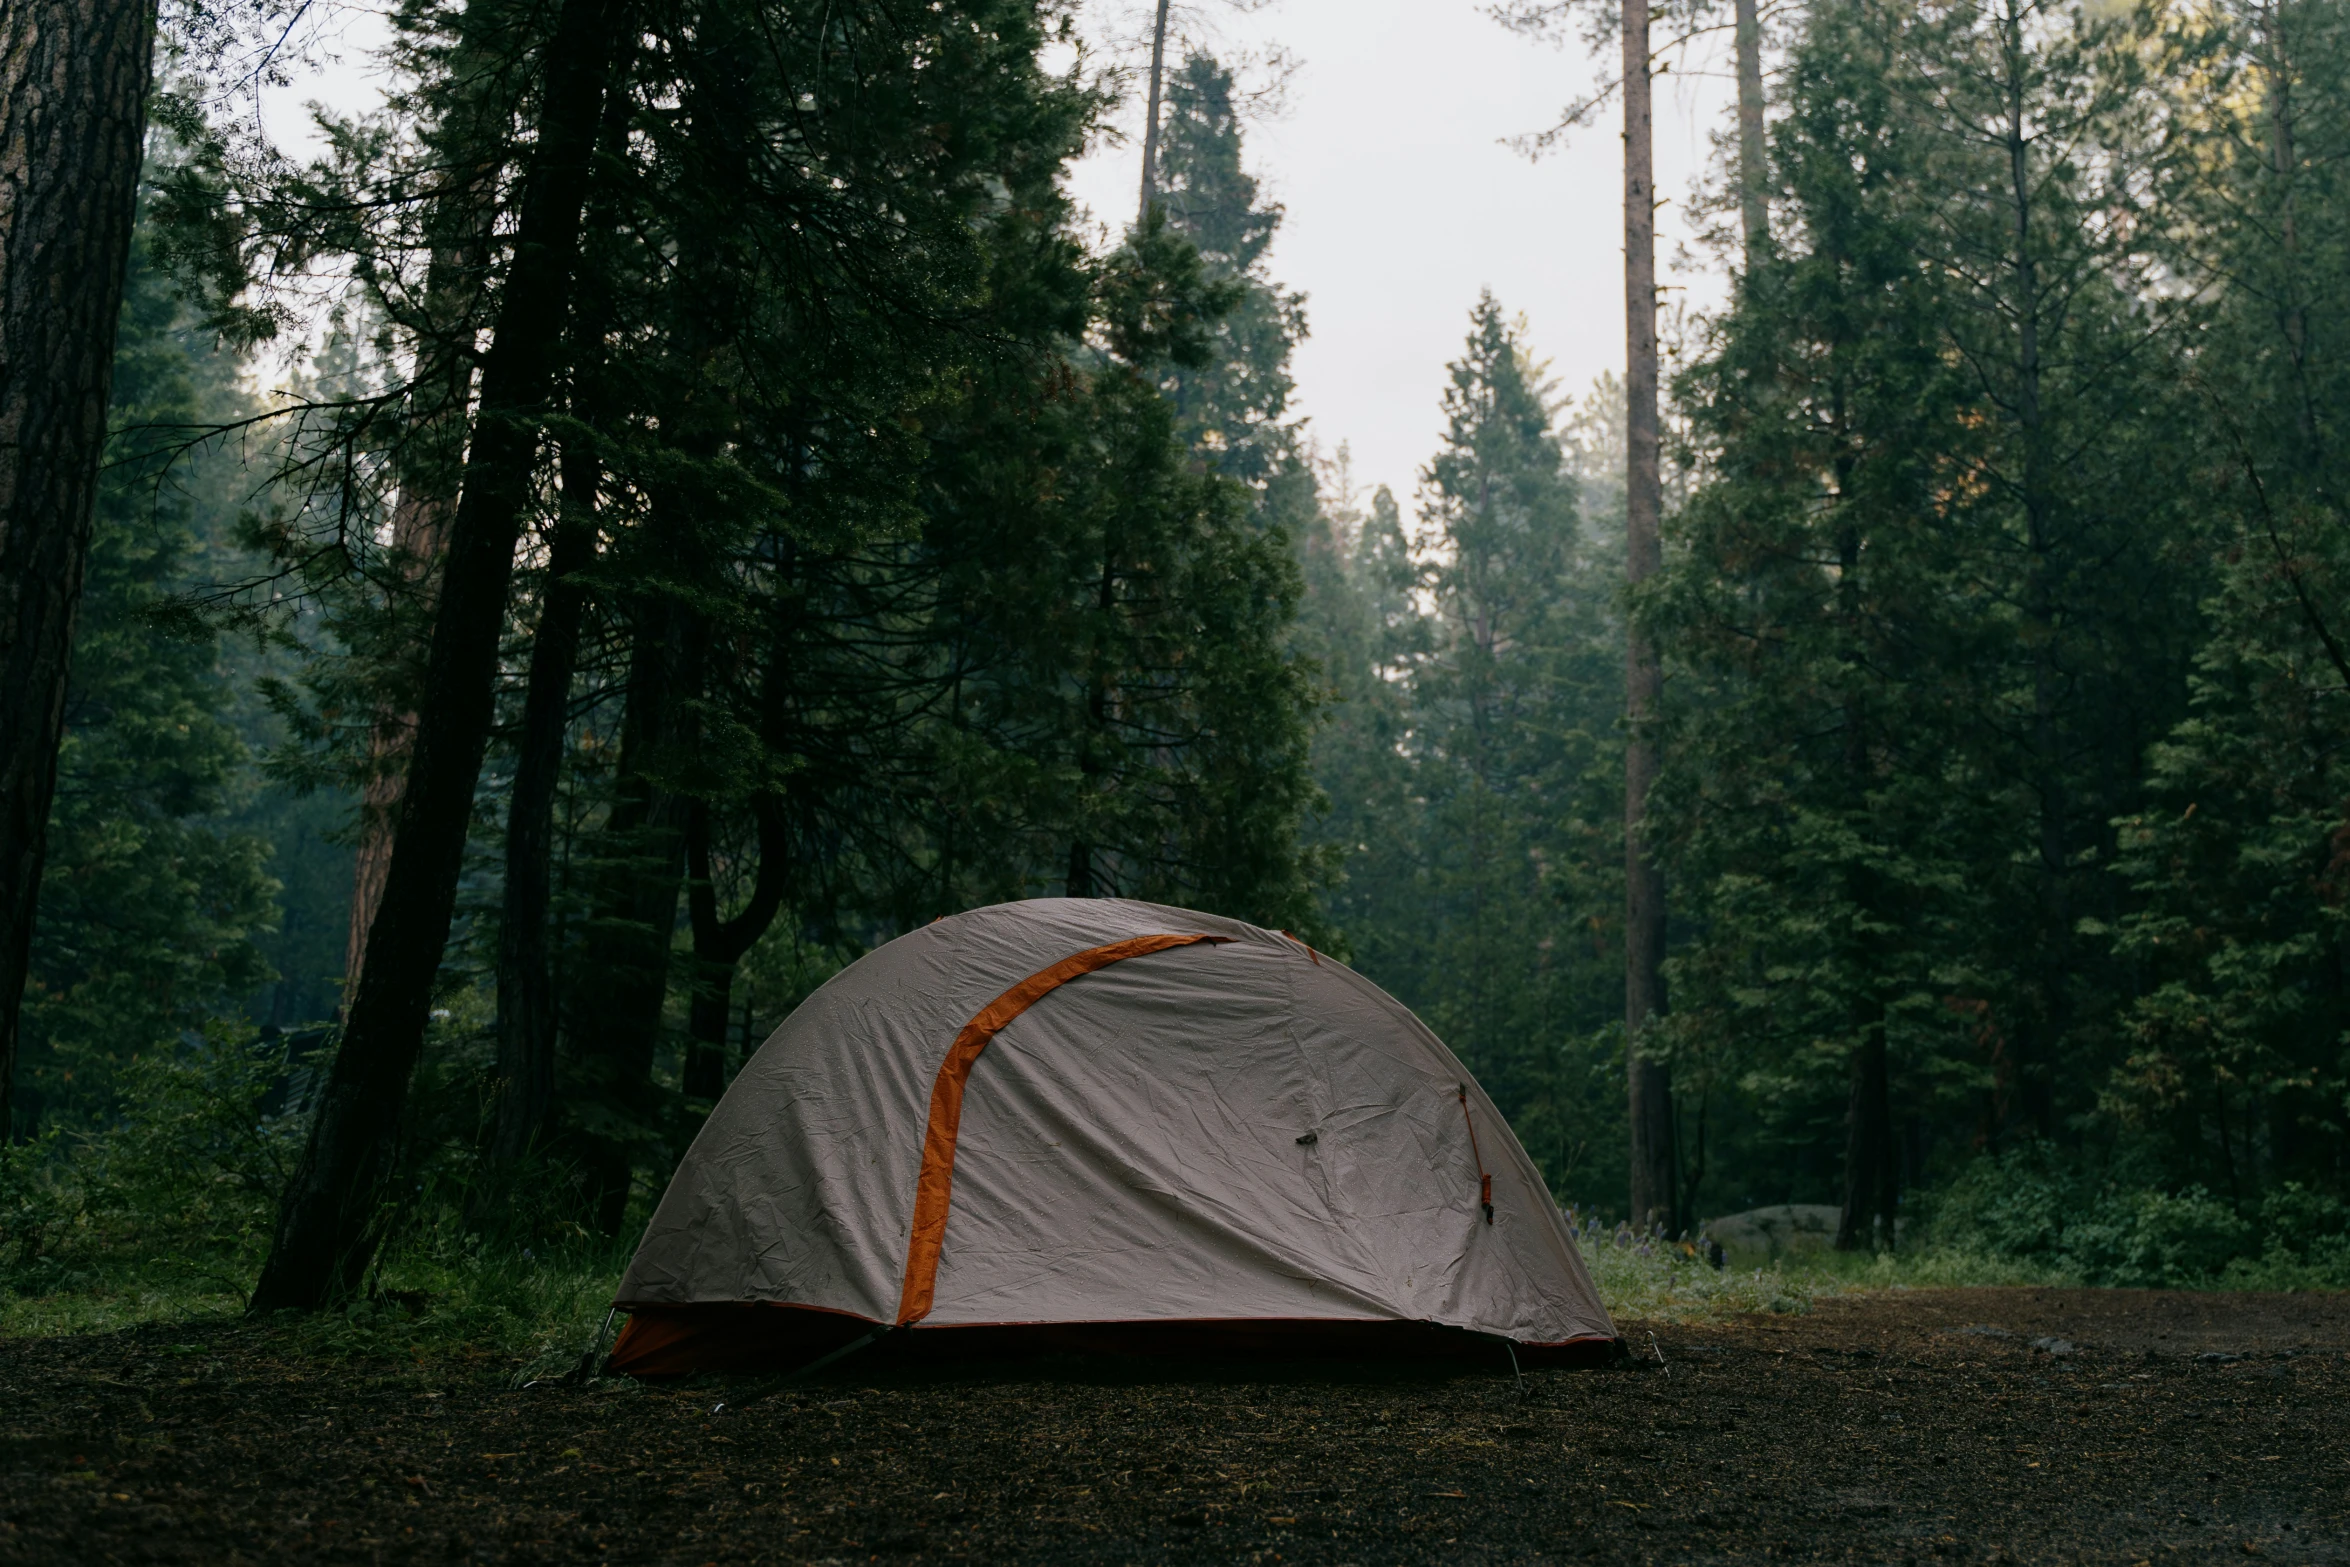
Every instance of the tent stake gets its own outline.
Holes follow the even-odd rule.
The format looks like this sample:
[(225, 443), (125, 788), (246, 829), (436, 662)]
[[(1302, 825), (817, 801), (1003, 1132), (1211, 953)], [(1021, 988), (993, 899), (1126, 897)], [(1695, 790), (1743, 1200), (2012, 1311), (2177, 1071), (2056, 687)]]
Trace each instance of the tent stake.
[(860, 1337), (796, 1370), (758, 1386), (736, 1399), (715, 1404), (710, 1412), (713, 1416), (736, 1411), (762, 1400), (790, 1385), (804, 1379), (871, 1344), (891, 1330), (892, 1324), (880, 1324)]
[(584, 1382), (592, 1378), (595, 1360), (619, 1308), (615, 1305), (608, 1310), (606, 1317), (589, 1344), (571, 1369), (557, 1376), (533, 1379), (522, 1384), (522, 1390), (526, 1391), (544, 1385), (560, 1385), (576, 1382)]

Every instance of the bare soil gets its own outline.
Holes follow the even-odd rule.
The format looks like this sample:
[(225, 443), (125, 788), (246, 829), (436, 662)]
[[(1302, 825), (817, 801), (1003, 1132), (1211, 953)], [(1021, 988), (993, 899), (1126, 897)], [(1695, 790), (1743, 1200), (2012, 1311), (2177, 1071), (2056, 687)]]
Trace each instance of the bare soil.
[(1641, 1361), (1609, 1372), (1484, 1373), (1357, 1365), (1249, 1366), (1087, 1361), (1000, 1363), (944, 1371), (858, 1363), (735, 1412), (713, 1415), (723, 1384), (653, 1388), (610, 1382), (516, 1390), (512, 1366), (449, 1360), (397, 1365), (304, 1355), (290, 1335), (256, 1327), (177, 1328), (0, 1344), (0, 1562), (1127, 1562), (1835, 1562), (2350, 1563), (2350, 1297), (2019, 1290), (1904, 1291), (1826, 1301), (1810, 1314), (1665, 1328), (1627, 1324)]

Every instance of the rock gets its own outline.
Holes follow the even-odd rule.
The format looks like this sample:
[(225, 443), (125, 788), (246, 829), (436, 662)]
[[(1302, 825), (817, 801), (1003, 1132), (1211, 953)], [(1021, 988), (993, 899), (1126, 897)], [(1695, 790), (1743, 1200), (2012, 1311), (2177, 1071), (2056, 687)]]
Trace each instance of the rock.
[(1832, 1246), (1842, 1211), (1832, 1205), (1812, 1204), (1760, 1208), (1709, 1221), (1700, 1232), (1723, 1250), (1729, 1266), (1748, 1267), (1765, 1264), (1781, 1257), (1823, 1251)]
[(2056, 1357), (2071, 1355), (2076, 1352), (2076, 1346), (2071, 1340), (2050, 1336), (2033, 1340), (2030, 1347), (2034, 1350)]

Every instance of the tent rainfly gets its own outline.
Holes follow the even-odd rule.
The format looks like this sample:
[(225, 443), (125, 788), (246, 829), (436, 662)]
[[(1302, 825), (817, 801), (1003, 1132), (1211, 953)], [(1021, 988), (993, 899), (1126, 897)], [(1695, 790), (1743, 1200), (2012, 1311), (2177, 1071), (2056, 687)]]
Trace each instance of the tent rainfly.
[(1462, 1355), (1569, 1364), (1615, 1353), (1617, 1336), (1543, 1179), (1498, 1112), (1455, 1057), (1409, 1010), (1345, 966), (1281, 933), (1194, 912), (1128, 900), (1044, 899), (981, 908), (908, 933), (855, 962), (809, 997), (746, 1064), (681, 1162), (616, 1293), (629, 1319), (607, 1366), (637, 1376), (795, 1365), (889, 1328), (896, 1347), (953, 1355), (1035, 1347), (1095, 1350)]

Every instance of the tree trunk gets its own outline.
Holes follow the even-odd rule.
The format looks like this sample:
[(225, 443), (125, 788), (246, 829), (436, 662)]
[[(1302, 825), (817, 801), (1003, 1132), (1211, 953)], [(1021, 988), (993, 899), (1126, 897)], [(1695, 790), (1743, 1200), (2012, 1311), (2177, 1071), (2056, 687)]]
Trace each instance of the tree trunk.
[(694, 987), (689, 1009), (689, 1041), (682, 1086), (689, 1097), (715, 1100), (725, 1088), (725, 1039), (731, 1003), (731, 986), (738, 963), (765, 934), (778, 916), (789, 881), (790, 849), (780, 805), (769, 797), (754, 802), (759, 860), (752, 891), (743, 911), (729, 919), (720, 919), (712, 873), (709, 808), (697, 802), (687, 821), (688, 899), (694, 950)]
[[(1893, 1206), (1898, 1195), (1892, 1176), (1894, 1152), (1881, 980), (1885, 894), (1876, 871), (1864, 862), (1852, 862), (1846, 869), (1845, 896), (1853, 926), (1844, 948), (1857, 989), (1851, 1007), (1856, 1043), (1851, 1060), (1852, 1083), (1848, 1100), (1844, 1198), (1835, 1245), (1840, 1251), (1873, 1248), (1877, 1219), (1884, 1219), (1883, 1244), (1891, 1246)], [(1872, 665), (1865, 633), (1862, 537), (1848, 512), (1838, 532), (1837, 617), (1846, 643), (1844, 661), (1853, 673), (1842, 704), (1846, 809), (1856, 823), (1868, 819), (1873, 781), (1869, 710), (1858, 672)], [(1838, 505), (1852, 508), (1850, 459), (1840, 453), (1833, 464)], [(1842, 388), (1836, 390), (1831, 426), (1840, 439), (1846, 435), (1846, 406)]]
[[(579, 577), (599, 553), (604, 462), (599, 433), (607, 331), (612, 312), (607, 290), (592, 272), (575, 283), (570, 384), (571, 427), (561, 441), (559, 505), (531, 652), (509, 807), (497, 970), (498, 1101), (490, 1158), (506, 1164), (547, 1143), (554, 1130), (558, 1024), (550, 930), (555, 800), (561, 777), (570, 697), (590, 594)], [(618, 158), (624, 149), (630, 115), (626, 94), (611, 94), (598, 135), (603, 157)], [(616, 193), (607, 181), (585, 210), (588, 233), (602, 233), (616, 221)]]
[(546, 400), (553, 385), (576, 263), (595, 133), (620, 36), (625, 0), (565, 0), (546, 51), (543, 105), (494, 337), (483, 364), (479, 415), (454, 520), (390, 864), (341, 1041), (300, 1161), (284, 1196), (271, 1253), (254, 1292), (252, 1310), (314, 1309), (359, 1286), (377, 1243), (376, 1219), (410, 1079), (422, 1048), (434, 984), (452, 916), (474, 795), (493, 717), (494, 682), (516, 544), (531, 488)]
[(575, 434), (565, 440), (562, 464), (563, 512), (551, 546), (541, 614), (532, 645), (515, 774), (510, 793), (497, 977), (499, 1099), (492, 1154), (498, 1162), (512, 1161), (543, 1144), (551, 1128), (555, 1086), (556, 1015), (548, 926), (552, 897), (553, 814), (588, 593), (576, 578), (597, 551), (596, 499), (602, 469), (593, 438)]
[[(732, 984), (739, 962), (766, 933), (778, 915), (791, 882), (792, 848), (782, 801), (768, 793), (751, 800), (758, 860), (746, 906), (732, 918), (721, 919), (713, 875), (709, 805), (696, 801), (686, 824), (689, 917), (693, 944), (693, 988), (689, 1008), (688, 1047), (681, 1084), (689, 1097), (715, 1100), (725, 1088), (725, 1044)], [(779, 613), (774, 623), (774, 645), (763, 677), (759, 703), (759, 743), (770, 758), (785, 754), (789, 746), (792, 704), (791, 618)]]
[(135, 214), (156, 28), (155, 0), (10, 0), (0, 11), (0, 1143), (11, 1135), (18, 1026), (55, 781), (75, 616), (86, 566), (109, 406), (114, 345)]
[(1146, 224), (1157, 193), (1157, 161), (1164, 53), (1170, 0), (1158, 0), (1153, 38), (1140, 185), (1138, 225)]
[[(409, 662), (425, 654), (442, 553), (461, 489), (482, 275), (495, 222), (498, 175), (506, 161), (506, 104), (496, 93), (480, 93), (454, 107), (435, 135), (449, 161), (427, 216), (430, 256), (420, 318), (410, 324), (417, 372), (407, 397), (409, 428), (396, 455), (400, 481), (391, 527), (390, 558), (405, 583), (406, 602), (395, 605), (394, 627), (418, 624), (389, 651), (406, 681)], [(362, 795), (343, 983), (346, 999), (356, 991), (367, 937), (390, 861), (393, 827), (416, 715), (405, 702), (385, 704), (374, 717)], [(460, 82), (494, 77), (474, 40), (461, 35), (455, 66)]]
[(566, 1032), (578, 1070), (580, 1099), (591, 1121), (582, 1140), (588, 1213), (602, 1234), (617, 1234), (625, 1216), (659, 1037), (683, 866), (683, 830), (687, 801), (660, 779), (686, 746), (685, 709), (695, 689), (700, 631), (692, 613), (663, 599), (642, 606), (636, 618), (614, 805), (603, 832), (598, 901), (583, 931), (568, 997)]
[(1841, 1251), (1894, 1247), (1898, 1189), (1890, 1115), (1888, 1069), (1883, 1005), (1874, 1001), (1863, 1004), (1859, 1043), (1854, 1052), (1848, 1103), (1845, 1194), (1835, 1248)]
[[(427, 345), (417, 395), (433, 404), (411, 437), (425, 448), (410, 465), (393, 512), (391, 553), (421, 614), (430, 617), (446, 533), (455, 513), (462, 465), (460, 448), (472, 370), (470, 357), (440, 352)], [(356, 848), (344, 978), (345, 996), (354, 994), (364, 962), (367, 935), (380, 901), (392, 854), (394, 820), (404, 785), (406, 761), (417, 715), (388, 705), (377, 713), (370, 735), (369, 768), (361, 790), (360, 839)]]
[[(1661, 1219), (1672, 1232), (1682, 1227), (1675, 1209), (1679, 1181), (1668, 1068), (1642, 1055), (1643, 1033), (1664, 1010), (1665, 893), (1662, 871), (1650, 855), (1643, 831), (1647, 799), (1660, 762), (1654, 728), (1662, 690), (1661, 661), (1652, 641), (1627, 620), (1627, 737), (1624, 806), (1626, 873), (1626, 1026), (1630, 1123), (1631, 1219), (1638, 1225)], [(1651, 85), (1648, 0), (1624, 0), (1623, 22), (1625, 296), (1627, 320), (1627, 579), (1635, 588), (1661, 567), (1661, 491), (1652, 160)]]
[(2069, 910), (2068, 808), (2061, 718), (2062, 641), (2056, 601), (2060, 568), (2051, 524), (2046, 446), (2040, 394), (2042, 373), (2038, 328), (2041, 301), (2033, 232), (2030, 138), (2025, 122), (2026, 50), (2021, 15), (2011, 2), (2007, 16), (2007, 147), (2014, 208), (2012, 272), (2017, 329), (2016, 410), (2023, 441), (2021, 493), (2030, 563), (2023, 616), (2033, 664), (2032, 773), (2036, 799), (2041, 929), (2038, 943), (2040, 1008), (2017, 1035), (2022, 1048), (2017, 1068), (2025, 1110), (2037, 1136), (2054, 1133), (2053, 1061), (2068, 1026), (2072, 934)]
[(1735, 0), (1736, 73), (1738, 124), (1738, 161), (1745, 269), (1750, 277), (1755, 270), (1768, 239), (1767, 166), (1764, 141), (1764, 105), (1761, 66), (1761, 44), (1757, 0)]

